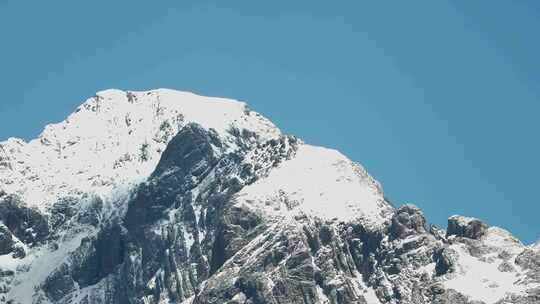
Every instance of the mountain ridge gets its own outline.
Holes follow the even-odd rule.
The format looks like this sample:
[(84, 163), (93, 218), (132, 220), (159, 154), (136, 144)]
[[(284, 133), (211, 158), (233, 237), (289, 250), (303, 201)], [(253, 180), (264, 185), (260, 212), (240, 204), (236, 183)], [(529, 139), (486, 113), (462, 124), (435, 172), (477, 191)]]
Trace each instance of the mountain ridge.
[(37, 139), (27, 142), (12, 138), (0, 144), (0, 303), (336, 303), (538, 303), (540, 296), (540, 248), (539, 244), (524, 245), (504, 229), (489, 226), (477, 219), (458, 216), (449, 217), (447, 231), (430, 226), (419, 208), (412, 205), (393, 207), (384, 197), (381, 185), (362, 167), (335, 150), (308, 145), (292, 135), (285, 135), (266, 118), (248, 109), (245, 103), (164, 89), (143, 92), (106, 90), (87, 100), (63, 122), (47, 126)]

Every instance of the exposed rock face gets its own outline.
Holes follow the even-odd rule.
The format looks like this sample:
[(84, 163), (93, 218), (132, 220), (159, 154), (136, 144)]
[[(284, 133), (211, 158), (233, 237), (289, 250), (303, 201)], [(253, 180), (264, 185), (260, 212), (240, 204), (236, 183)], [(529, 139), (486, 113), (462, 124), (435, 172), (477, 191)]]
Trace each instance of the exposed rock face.
[[(303, 304), (442, 303), (447, 304), (538, 303), (540, 280), (540, 246), (525, 246), (502, 229), (487, 226), (479, 220), (461, 217), (450, 217), (447, 234), (433, 226), (429, 228), (421, 210), (413, 205), (404, 205), (396, 209), (386, 202), (380, 186), (365, 170), (336, 151), (307, 145), (294, 137), (281, 134), (270, 122), (238, 103), (228, 102), (205, 103), (195, 96), (160, 90), (152, 92), (105, 92), (84, 104), (66, 127), (75, 124), (80, 129), (95, 121), (109, 121), (113, 129), (97, 130), (90, 128), (79, 139), (66, 136), (67, 131), (47, 132), (38, 143), (28, 144), (13, 139), (0, 145), (0, 180), (4, 182), (10, 178), (22, 186), (2, 185), (7, 191), (0, 193), (0, 303), (134, 303), (233, 304), (294, 303)], [(81, 154), (89, 147), (86, 141), (100, 139), (98, 148), (114, 156), (110, 163), (88, 156), (90, 167), (95, 161), (106, 168), (99, 177), (94, 169), (73, 162), (89, 184), (60, 181), (61, 185), (53, 184), (38, 169), (16, 172), (19, 158), (34, 153), (55, 155), (51, 163), (63, 166), (63, 157), (54, 151), (55, 141), (66, 152), (81, 145)], [(34, 194), (25, 191), (34, 187), (51, 200), (36, 206)], [(109, 139), (117, 128), (125, 128), (125, 136), (136, 135), (130, 139)], [(19, 179), (30, 171), (36, 181)], [(153, 117), (148, 117), (135, 109), (151, 110)], [(136, 182), (129, 174), (145, 177)], [(124, 143), (133, 143), (124, 150), (118, 150)], [(56, 197), (47, 189), (60, 189)], [(78, 161), (86, 159), (77, 154), (74, 158)], [(47, 130), (65, 130), (52, 126)], [(194, 103), (183, 99), (196, 98)], [(218, 112), (209, 109), (220, 106)]]
[(488, 227), (486, 224), (479, 220), (474, 218), (469, 218), (461, 216), (453, 216), (448, 219), (448, 224), (447, 235), (450, 236), (454, 235), (460, 237), (464, 237), (472, 239), (478, 239), (482, 237), (485, 233)]
[(418, 207), (409, 204), (402, 206), (397, 209), (396, 214), (392, 219), (392, 223), (390, 229), (391, 236), (395, 238), (404, 238), (411, 235), (425, 233), (426, 221), (422, 212)]
[(457, 255), (456, 251), (448, 247), (444, 247), (439, 249), (435, 253), (434, 258), (436, 263), (435, 267), (436, 275), (443, 275), (455, 271), (456, 264), (457, 260)]
[(17, 196), (11, 195), (0, 198), (0, 221), (4, 223), (4, 227), (8, 229), (11, 234), (30, 246), (36, 245), (42, 242), (46, 238), (49, 233), (49, 227), (46, 218), (37, 210), (33, 208), (29, 208), (23, 204)]
[(12, 252), (15, 244), (11, 233), (8, 228), (4, 225), (0, 223), (0, 255), (4, 255)]

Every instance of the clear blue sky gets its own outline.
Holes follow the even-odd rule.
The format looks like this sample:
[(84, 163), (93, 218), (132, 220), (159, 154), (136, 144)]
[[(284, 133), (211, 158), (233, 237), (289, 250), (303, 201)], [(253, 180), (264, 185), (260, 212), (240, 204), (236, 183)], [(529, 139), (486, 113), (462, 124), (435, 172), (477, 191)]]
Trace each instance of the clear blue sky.
[(46, 123), (62, 120), (81, 102), (99, 90), (112, 87), (129, 90), (142, 90), (164, 87), (244, 100), (254, 109), (269, 117), (286, 132), (298, 135), (310, 143), (337, 148), (366, 167), (383, 185), (387, 196), (396, 204), (411, 202), (423, 207), (431, 222), (444, 227), (448, 216), (458, 214), (481, 217), (491, 224), (510, 229), (527, 243), (540, 238), (540, 203), (538, 194), (540, 142), (540, 5), (538, 1), (323, 1), (215, 1), (36, 1), (2, 0), (0, 6), (0, 139), (15, 136), (27, 139), (37, 136)]

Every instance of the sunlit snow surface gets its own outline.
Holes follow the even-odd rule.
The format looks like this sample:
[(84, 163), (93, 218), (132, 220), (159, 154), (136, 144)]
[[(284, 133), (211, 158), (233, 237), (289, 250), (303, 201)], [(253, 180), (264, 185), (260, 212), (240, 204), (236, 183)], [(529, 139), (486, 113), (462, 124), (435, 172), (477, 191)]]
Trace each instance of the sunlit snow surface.
[(353, 163), (338, 151), (309, 145), (301, 145), (293, 159), (284, 162), (270, 172), (269, 176), (256, 182), (252, 185), (246, 187), (238, 194), (238, 204), (248, 206), (257, 210), (264, 210), (266, 214), (281, 217), (293, 217), (304, 214), (318, 217), (322, 219), (347, 221), (356, 218), (363, 218), (367, 223), (379, 224), (386, 220), (391, 212), (387, 204), (384, 200), (382, 191), (378, 183), (370, 177), (364, 169), (358, 165)]
[(497, 302), (508, 294), (524, 295), (526, 290), (537, 286), (533, 286), (529, 284), (520, 284), (524, 279), (525, 274), (518, 265), (513, 262), (513, 258), (508, 260), (517, 271), (504, 272), (500, 271), (499, 267), (503, 261), (498, 255), (503, 251), (513, 256), (519, 254), (525, 249), (524, 245), (507, 231), (497, 227), (490, 227), (487, 233), (483, 240), (483, 244), (491, 247), (495, 249), (490, 256), (486, 256), (479, 258), (472, 256), (464, 244), (459, 243), (452, 246), (459, 254), (459, 260), (457, 274), (454, 278), (444, 282), (445, 286), (467, 295), (472, 299), (482, 301), (488, 304)]

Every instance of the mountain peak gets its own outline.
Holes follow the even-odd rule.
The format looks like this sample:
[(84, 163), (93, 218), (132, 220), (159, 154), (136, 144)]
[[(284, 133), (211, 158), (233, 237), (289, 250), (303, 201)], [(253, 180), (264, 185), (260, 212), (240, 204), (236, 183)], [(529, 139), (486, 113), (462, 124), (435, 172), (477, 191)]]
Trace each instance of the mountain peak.
[(59, 195), (79, 195), (91, 190), (105, 196), (116, 187), (136, 184), (152, 172), (169, 140), (187, 123), (195, 122), (208, 129), (213, 129), (224, 138), (230, 137), (229, 131), (233, 128), (257, 133), (263, 139), (275, 138), (281, 133), (270, 121), (258, 114), (247, 109), (244, 103), (227, 99), (200, 96), (192, 93), (163, 89), (139, 92), (111, 89), (99, 92), (93, 97), (88, 99), (62, 122), (47, 125), (37, 139), (32, 140), (27, 143), (19, 139), (12, 138), (0, 143), (0, 156), (3, 160), (0, 164), (0, 180), (5, 192), (21, 195), (28, 204), (39, 207), (45, 207), (56, 200)]

